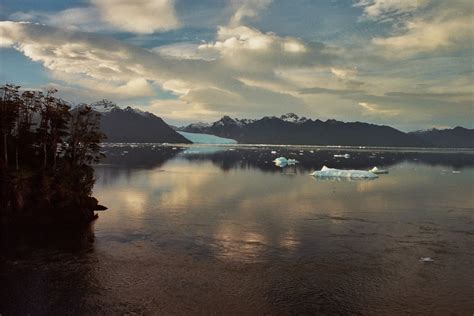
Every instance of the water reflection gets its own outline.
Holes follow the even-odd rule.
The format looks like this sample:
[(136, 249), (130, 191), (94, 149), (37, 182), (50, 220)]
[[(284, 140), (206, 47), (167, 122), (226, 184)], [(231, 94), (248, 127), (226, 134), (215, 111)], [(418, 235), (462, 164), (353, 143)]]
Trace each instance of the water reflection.
[(299, 150), (283, 148), (276, 150), (269, 148), (262, 149), (258, 148), (236, 148), (228, 149), (220, 147), (213, 152), (196, 152), (191, 148), (186, 150), (185, 158), (191, 161), (211, 161), (225, 171), (234, 168), (257, 168), (264, 171), (275, 171), (280, 169), (273, 164), (274, 159), (281, 156), (298, 160), (299, 163), (295, 166), (287, 166), (284, 171), (293, 170), (319, 170), (322, 166), (326, 165), (332, 168), (345, 169), (353, 169), (368, 170), (375, 166), (380, 167), (389, 167), (405, 161), (434, 166), (443, 166), (456, 169), (460, 169), (474, 166), (474, 160), (471, 152), (448, 153), (428, 152), (412, 152), (382, 151), (379, 149), (351, 152), (350, 158), (338, 157), (334, 157), (345, 151), (337, 149)]
[[(49, 264), (50, 252), (25, 255), (29, 260), (39, 255), (46, 270), (65, 278), (70, 264), (76, 267), (85, 280), (76, 280), (83, 292), (76, 294), (69, 283), (48, 278), (45, 282), (69, 295), (77, 295), (82, 305), (76, 309), (86, 313), (210, 313), (265, 313), (380, 314), (448, 312), (466, 313), (472, 311), (473, 277), (471, 271), (473, 252), (474, 159), (472, 154), (408, 153), (372, 151), (351, 152), (351, 159), (334, 158), (335, 150), (278, 149), (276, 155), (268, 149), (213, 148), (209, 150), (190, 148), (127, 148), (114, 148), (117, 154), (96, 168), (95, 196), (110, 209), (95, 222), (93, 247)], [(320, 181), (307, 174), (324, 164), (337, 168), (368, 169), (376, 165), (391, 172), (372, 181)], [(7, 288), (19, 289), (29, 281), (18, 275), (33, 267), (26, 262), (23, 269), (14, 270)], [(275, 155), (296, 158), (301, 163), (281, 169), (272, 164)], [(35, 293), (22, 294), (16, 289), (8, 299), (19, 304)], [(43, 312), (61, 310), (61, 304), (55, 298)], [(6, 278), (6, 271), (15, 265), (13, 255), (2, 269), (2, 281)], [(435, 261), (428, 265), (418, 261), (421, 256), (431, 256)], [(24, 313), (37, 311), (30, 304)], [(39, 279), (44, 271), (30, 273)]]
[(2, 227), (1, 234), (0, 277), (2, 292), (0, 302), (0, 313), (7, 315), (47, 315), (56, 314), (60, 315), (85, 313), (84, 304), (97, 287), (97, 278), (94, 272), (97, 261), (97, 257), (94, 251), (94, 234), (91, 228), (69, 231), (65, 230), (43, 231), (21, 231), (17, 228), (13, 229)]

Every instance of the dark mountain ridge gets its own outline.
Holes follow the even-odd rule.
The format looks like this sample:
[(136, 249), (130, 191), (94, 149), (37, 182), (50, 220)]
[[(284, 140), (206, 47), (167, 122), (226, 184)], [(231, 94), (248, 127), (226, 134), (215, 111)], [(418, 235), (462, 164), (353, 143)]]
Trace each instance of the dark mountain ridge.
[(91, 104), (94, 111), (101, 113), (101, 119), (100, 126), (102, 131), (107, 137), (106, 142), (141, 143), (191, 143), (190, 141), (178, 133), (167, 124), (159, 117), (149, 112), (145, 112), (140, 110), (129, 107), (122, 109), (108, 100), (104, 100)]
[[(204, 133), (234, 139), (241, 143), (258, 144), (256, 143), (299, 145), (330, 145), (353, 146), (410, 147), (474, 147), (469, 140), (455, 142), (451, 139), (458, 137), (465, 138), (473, 134), (473, 130), (461, 128), (463, 133), (458, 132), (454, 133), (446, 131), (451, 136), (442, 137), (433, 133), (425, 135), (426, 132), (406, 133), (391, 127), (360, 122), (344, 122), (331, 119), (324, 121), (318, 119), (314, 120), (303, 117), (299, 117), (292, 112), (278, 117), (265, 117), (256, 120), (244, 119), (236, 119), (226, 116), (211, 124), (191, 124), (180, 129), (183, 131), (198, 133)], [(450, 144), (462, 144), (465, 146), (450, 146)], [(440, 135), (446, 132), (440, 131)]]
[(474, 148), (474, 129), (469, 129), (462, 127), (458, 126), (451, 129), (433, 129), (422, 131), (416, 131), (408, 133), (414, 135), (428, 143), (432, 144), (437, 147), (446, 148)]

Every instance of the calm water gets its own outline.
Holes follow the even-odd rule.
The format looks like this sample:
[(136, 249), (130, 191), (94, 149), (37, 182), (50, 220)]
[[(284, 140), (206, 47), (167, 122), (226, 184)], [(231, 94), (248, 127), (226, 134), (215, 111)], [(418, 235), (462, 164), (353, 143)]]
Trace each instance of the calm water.
[[(4, 241), (2, 246), (0, 314), (161, 314), (215, 313), (220, 314), (387, 314), (444, 314), (473, 315), (474, 308), (474, 155), (470, 153), (433, 153), (368, 150), (350, 151), (351, 159), (333, 158), (334, 154), (348, 151), (288, 148), (176, 148), (152, 146), (107, 148), (108, 159), (96, 168), (97, 181), (94, 194), (109, 210), (102, 213), (88, 233), (51, 240), (50, 235)], [(375, 180), (344, 181), (316, 180), (307, 173), (324, 165), (331, 167), (368, 169), (374, 166), (390, 170)], [(300, 164), (280, 169), (270, 162), (280, 155), (298, 159)], [(431, 257), (434, 262), (421, 262), (420, 257)]]

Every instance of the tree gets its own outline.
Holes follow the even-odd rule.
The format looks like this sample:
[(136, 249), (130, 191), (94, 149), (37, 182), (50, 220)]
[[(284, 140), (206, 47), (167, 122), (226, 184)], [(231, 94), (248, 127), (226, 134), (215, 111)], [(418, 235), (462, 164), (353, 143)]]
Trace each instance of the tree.
[(1, 97), (0, 114), (0, 128), (2, 135), (3, 142), (2, 146), (4, 163), (7, 167), (9, 162), (8, 147), (8, 139), (15, 127), (17, 123), (18, 114), (21, 102), (21, 100), (18, 92), (20, 87), (11, 84), (7, 84), (0, 88)]

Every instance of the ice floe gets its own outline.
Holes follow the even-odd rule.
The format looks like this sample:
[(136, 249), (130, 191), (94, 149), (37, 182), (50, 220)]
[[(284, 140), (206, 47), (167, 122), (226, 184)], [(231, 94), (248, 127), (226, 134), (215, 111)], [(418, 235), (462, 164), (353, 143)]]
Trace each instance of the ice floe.
[(299, 163), (299, 161), (295, 159), (288, 159), (287, 162), (288, 165), (296, 165), (294, 164)]
[(334, 158), (343, 158), (347, 159), (350, 158), (350, 155), (346, 153), (347, 154), (336, 154), (335, 153)]
[(276, 166), (283, 167), (287, 166), (288, 165), (294, 165), (299, 162), (295, 159), (288, 159), (285, 157), (278, 157), (272, 162), (274, 162)]
[(378, 176), (372, 172), (361, 170), (346, 170), (330, 168), (323, 166), (320, 171), (314, 171), (311, 175), (316, 177), (327, 178), (352, 178), (367, 179), (371, 179), (378, 178)]
[(374, 167), (368, 171), (375, 174), (388, 174), (388, 170), (378, 169), (377, 167)]
[(422, 262), (434, 262), (434, 258), (433, 260), (431, 257), (421, 257), (420, 260)]

